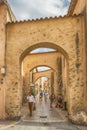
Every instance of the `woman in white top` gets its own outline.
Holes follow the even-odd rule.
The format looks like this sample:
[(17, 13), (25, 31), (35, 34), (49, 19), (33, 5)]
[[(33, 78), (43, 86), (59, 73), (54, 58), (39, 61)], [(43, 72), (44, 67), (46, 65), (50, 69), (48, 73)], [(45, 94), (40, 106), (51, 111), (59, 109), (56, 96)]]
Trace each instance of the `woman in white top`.
[(30, 91), (27, 97), (28, 104), (30, 115), (31, 117), (32, 115), (33, 103), (35, 103), (35, 101), (34, 97), (31, 93)]

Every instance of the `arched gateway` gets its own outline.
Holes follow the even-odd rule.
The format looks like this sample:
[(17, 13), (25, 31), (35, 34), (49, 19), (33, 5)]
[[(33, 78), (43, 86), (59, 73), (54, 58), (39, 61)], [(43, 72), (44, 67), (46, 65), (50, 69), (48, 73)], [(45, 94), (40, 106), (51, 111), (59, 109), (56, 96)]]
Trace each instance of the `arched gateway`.
[[(66, 17), (53, 18), (28, 21), (20, 22), (12, 22), (7, 24), (6, 27), (6, 33), (5, 60), (6, 73), (5, 78), (5, 97), (6, 95), (5, 103), (5, 107), (6, 117), (14, 119), (12, 118), (20, 117), (21, 115), (22, 94), (21, 79), (21, 63), (24, 57), (32, 50), (36, 48), (42, 47), (46, 47), (55, 49), (61, 53), (66, 57), (68, 66), (68, 87), (67, 85), (68, 91), (68, 109), (69, 117), (72, 121), (83, 123), (87, 121), (86, 109), (87, 103), (85, 96), (86, 97), (85, 89), (86, 91), (85, 76), (85, 62), (84, 55), (85, 57), (84, 49), (85, 37), (83, 32), (84, 30), (84, 17), (79, 15), (80, 16), (73, 16), (69, 17), (65, 16)], [(80, 120), (80, 113), (81, 115), (82, 120)]]
[(83, 59), (84, 53), (82, 47), (84, 44), (84, 36), (82, 33), (83, 28), (84, 30), (83, 17), (81, 16), (73, 17), (56, 18), (46, 19), (34, 21), (18, 22), (12, 23), (8, 23), (7, 26), (6, 35), (7, 33), (7, 39), (6, 44), (7, 42), (6, 51), (6, 101), (6, 113), (7, 111), (9, 117), (13, 117), (20, 116), (21, 102), (21, 89), (20, 78), (21, 80), (20, 73), (20, 66), (21, 62), (25, 55), (29, 53), (32, 50), (39, 47), (49, 47), (54, 49), (54, 48), (60, 52), (67, 58), (68, 64), (68, 73), (69, 79), (68, 77), (68, 82), (69, 100), (68, 109), (70, 116), (77, 113), (77, 112), (82, 110), (85, 108), (84, 97), (85, 86), (84, 81), (85, 83), (84, 78), (83, 78), (85, 74), (84, 69), (84, 57)]

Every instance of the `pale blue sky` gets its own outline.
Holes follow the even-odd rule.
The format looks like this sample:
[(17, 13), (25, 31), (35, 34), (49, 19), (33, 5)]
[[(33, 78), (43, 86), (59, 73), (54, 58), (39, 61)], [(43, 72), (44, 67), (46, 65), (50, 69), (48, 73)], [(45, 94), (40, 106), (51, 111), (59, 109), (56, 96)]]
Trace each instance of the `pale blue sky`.
[(9, 3), (18, 21), (19, 20), (30, 19), (34, 19), (44, 17), (59, 16), (61, 15), (62, 16), (66, 14), (71, 0), (8, 0)]
[(56, 50), (48, 48), (40, 48), (36, 49), (30, 52), (31, 53), (35, 53), (48, 52), (52, 52), (56, 51)]
[[(48, 70), (52, 69), (51, 68), (44, 66), (40, 66), (42, 67), (37, 67), (37, 68), (39, 72), (44, 70), (44, 71)], [(42, 68), (43, 68), (43, 69), (42, 70)]]

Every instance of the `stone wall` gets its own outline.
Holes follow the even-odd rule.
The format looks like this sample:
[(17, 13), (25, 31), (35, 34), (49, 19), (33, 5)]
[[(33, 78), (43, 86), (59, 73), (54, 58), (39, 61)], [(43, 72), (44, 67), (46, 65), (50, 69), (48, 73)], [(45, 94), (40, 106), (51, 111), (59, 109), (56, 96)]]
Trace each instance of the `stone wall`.
[(75, 8), (73, 12), (73, 14), (78, 14), (76, 15), (83, 13), (85, 6), (85, 1), (87, 0), (78, 0), (78, 1)]
[[(85, 112), (84, 106), (85, 104), (84, 99), (85, 93), (84, 95), (85, 83), (84, 78), (85, 80), (84, 60), (84, 20), (83, 16), (72, 16), (74, 17), (53, 18), (41, 20), (23, 22), (9, 23), (7, 26), (7, 33), (6, 60), (6, 67), (7, 65), (6, 72), (6, 100), (6, 113), (7, 111), (9, 117), (13, 117), (20, 116), (21, 106), (21, 98), (20, 71), (20, 63), (23, 58), (27, 54), (32, 50), (39, 47), (47, 47), (51, 48), (56, 49), (66, 57), (68, 62), (69, 67), (68, 68), (68, 84), (69, 98), (68, 111), (71, 118), (72, 119), (73, 114), (75, 114), (83, 109), (84, 109)], [(15, 95), (15, 100), (14, 98)]]
[[(73, 11), (69, 12), (71, 11), (69, 11), (68, 15), (77, 15), (82, 14), (84, 17), (84, 21), (85, 19), (84, 24), (84, 29), (83, 33), (85, 34), (85, 41), (83, 46), (85, 47), (83, 47), (84, 53), (84, 58), (83, 56), (84, 60), (84, 63), (85, 77), (84, 77), (86, 89), (85, 87), (84, 92), (85, 93), (84, 96), (85, 94), (84, 102), (86, 102), (85, 104), (85, 108), (87, 108), (87, 4), (87, 0), (78, 0), (74, 8), (73, 5), (74, 4), (70, 5), (70, 9), (68, 9)], [(72, 3), (76, 2), (73, 0), (72, 0)], [(73, 10), (71, 9), (75, 9)]]
[(69, 16), (76, 15), (83, 14), (84, 12), (86, 1), (87, 0), (71, 0), (70, 4), (67, 15)]
[(10, 15), (8, 10), (8, 6), (3, 2), (1, 2), (0, 5), (0, 119), (4, 119), (5, 117), (5, 87), (6, 89), (5, 85), (6, 87), (5, 82), (5, 78), (1, 72), (1, 68), (5, 67), (6, 69), (5, 62), (5, 53), (6, 55), (5, 51), (6, 47), (5, 49), (6, 45), (6, 24), (8, 21), (12, 22), (10, 21), (14, 19), (10, 19)]
[(11, 10), (6, 3), (2, 2), (0, 2), (0, 119), (4, 119), (5, 117), (5, 87), (6, 89), (5, 85), (6, 87), (5, 82), (5, 76), (3, 76), (3, 73), (2, 75), (1, 70), (3, 67), (6, 68), (5, 63), (5, 53), (6, 55), (5, 51), (6, 47), (5, 49), (6, 45), (6, 24), (9, 20), (10, 22), (14, 19), (12, 18), (11, 20), (11, 18), (13, 14), (10, 15), (9, 10), (11, 13)]
[(6, 15), (6, 11), (7, 7), (3, 4), (0, 4), (0, 119), (4, 119), (5, 117), (5, 79), (3, 75), (1, 73), (1, 69), (4, 65), (5, 67), (5, 44), (6, 40), (5, 42), (6, 38), (5, 31), (6, 17), (7, 19)]

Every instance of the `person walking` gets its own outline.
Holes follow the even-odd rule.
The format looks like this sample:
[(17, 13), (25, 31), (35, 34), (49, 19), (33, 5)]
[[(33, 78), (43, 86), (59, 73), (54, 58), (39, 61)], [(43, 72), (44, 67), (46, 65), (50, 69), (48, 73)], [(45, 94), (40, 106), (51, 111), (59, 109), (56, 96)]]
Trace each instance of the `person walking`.
[(58, 107), (59, 109), (63, 107), (62, 96), (60, 94), (58, 97)]
[(43, 95), (43, 91), (41, 91), (39, 97), (40, 101), (42, 101)]
[(30, 114), (30, 116), (32, 116), (33, 104), (35, 103), (35, 99), (33, 95), (32, 95), (30, 91), (27, 97), (28, 105), (28, 106)]
[(53, 107), (53, 103), (55, 98), (55, 95), (52, 93), (50, 97), (50, 107), (52, 108)]
[(44, 101), (47, 102), (48, 94), (46, 91), (44, 94)]

